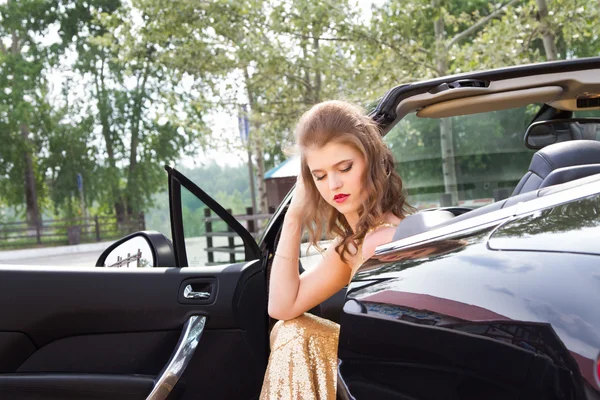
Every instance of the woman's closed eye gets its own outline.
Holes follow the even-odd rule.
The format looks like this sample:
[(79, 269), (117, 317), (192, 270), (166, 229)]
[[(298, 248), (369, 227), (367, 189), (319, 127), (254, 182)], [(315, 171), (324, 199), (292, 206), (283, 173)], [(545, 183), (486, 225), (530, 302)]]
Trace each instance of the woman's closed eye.
[[(352, 169), (353, 165), (354, 164), (351, 164), (346, 167), (347, 168), (340, 169), (340, 172), (344, 173), (348, 172)], [(313, 175), (316, 181), (320, 181), (324, 179), (327, 175), (325, 174), (321, 176), (319, 176)]]

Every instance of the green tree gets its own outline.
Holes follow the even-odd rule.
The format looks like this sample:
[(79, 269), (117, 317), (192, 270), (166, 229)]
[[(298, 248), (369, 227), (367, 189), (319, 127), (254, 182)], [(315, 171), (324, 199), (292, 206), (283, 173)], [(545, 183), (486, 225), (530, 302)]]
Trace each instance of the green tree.
[(566, 1), (560, 0), (524, 0), (508, 8), (501, 17), (492, 21), (471, 41), (469, 46), (465, 46), (456, 55), (455, 62), (464, 70), (495, 68), (502, 66), (576, 57), (587, 57), (600, 55), (600, 40), (596, 31), (597, 22), (600, 18), (600, 7), (592, 2), (581, 0)]
[[(226, 85), (213, 85), (217, 105), (231, 114), (237, 114), (240, 103), (246, 103), (251, 124), (251, 138), (250, 142), (258, 173), (260, 208), (266, 211), (265, 169), (282, 160), (281, 146), (289, 137), (300, 114), (316, 102), (332, 98), (348, 98), (360, 92), (361, 85), (357, 81), (355, 64), (356, 50), (353, 39), (345, 36), (356, 21), (356, 12), (348, 0), (334, 3), (305, 0), (270, 1), (264, 0), (240, 1), (220, 0), (198, 4), (180, 0), (170, 2), (166, 9), (162, 0), (141, 0), (135, 3), (150, 20), (149, 34), (170, 38), (169, 62), (193, 75), (197, 79), (204, 79), (210, 82), (225, 81)], [(360, 101), (365, 102), (361, 92)]]
[(95, 177), (98, 170), (97, 148), (92, 145), (94, 120), (90, 111), (85, 117), (77, 118), (70, 122), (72, 109), (67, 106), (52, 115), (52, 124), (44, 146), (48, 151), (48, 157), (44, 159), (41, 165), (46, 174), (46, 180), (55, 215), (59, 215), (64, 212), (66, 218), (84, 217), (84, 205), (80, 201), (78, 182), (78, 175), (80, 175), (86, 195), (84, 201), (88, 208), (98, 198), (96, 194), (101, 190)]
[(77, 44), (78, 56), (76, 67), (92, 84), (87, 87), (89, 97), (93, 99), (96, 117), (95, 124), (99, 129), (104, 146), (100, 160), (104, 160), (97, 176), (101, 202), (107, 212), (113, 210), (119, 221), (123, 221), (148, 208), (152, 198), (164, 177), (163, 164), (176, 161), (181, 155), (194, 153), (202, 144), (201, 140), (207, 131), (203, 119), (203, 109), (198, 108), (191, 98), (202, 97), (199, 92), (185, 88), (185, 75), (176, 69), (171, 69), (161, 59), (168, 43), (151, 41), (145, 33), (148, 28), (143, 21), (148, 18), (128, 6), (112, 0), (108, 6), (88, 8), (89, 16), (81, 29), (91, 34), (82, 36)]
[(0, 185), (2, 196), (10, 206), (25, 204), (26, 218), (29, 226), (34, 227), (40, 223), (40, 199), (44, 198), (43, 175), (37, 166), (48, 119), (48, 106), (46, 102), (47, 83), (43, 73), (49, 63), (48, 54), (54, 50), (52, 46), (43, 46), (37, 36), (43, 34), (56, 19), (56, 15), (52, 10), (53, 2), (41, 0), (31, 0), (17, 1), (9, 0), (0, 6), (0, 138), (4, 144), (0, 150)]
[[(44, 208), (48, 205), (48, 200), (52, 200), (59, 209), (76, 189), (76, 173), (83, 173), (92, 182), (89, 163), (79, 166), (75, 160), (87, 160), (89, 156), (89, 146), (80, 142), (82, 137), (90, 136), (81, 130), (89, 126), (88, 118), (76, 116), (80, 110), (70, 105), (58, 105), (50, 95), (48, 82), (51, 74), (61, 61), (61, 56), (82, 33), (78, 28), (89, 15), (86, 10), (96, 5), (110, 2), (105, 0), (34, 0), (16, 1), (10, 0), (0, 6), (0, 88), (0, 106), (3, 111), (0, 117), (2, 141), (7, 144), (0, 149), (0, 196), (4, 197), (9, 205), (16, 206), (25, 205), (26, 218), (30, 226), (38, 225)], [(50, 43), (47, 39), (53, 31), (59, 40)]]

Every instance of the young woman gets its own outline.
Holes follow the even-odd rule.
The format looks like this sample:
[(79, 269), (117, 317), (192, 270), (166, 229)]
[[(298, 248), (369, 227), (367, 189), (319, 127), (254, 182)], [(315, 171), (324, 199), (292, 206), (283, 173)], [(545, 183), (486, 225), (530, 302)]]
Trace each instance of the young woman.
[[(268, 311), (271, 317), (279, 320), (271, 332), (271, 353), (260, 399), (334, 399), (336, 394), (338, 325), (306, 312), (327, 299), (347, 285), (360, 265), (373, 254), (378, 245), (391, 241), (396, 227), (410, 209), (403, 194), (401, 178), (394, 169), (392, 153), (383, 142), (377, 126), (355, 106), (339, 101), (330, 101), (316, 105), (301, 117), (296, 130), (296, 142), (301, 158), (301, 173), (298, 177), (293, 198), (285, 216), (281, 235), (273, 260), (270, 278)], [(298, 257), (303, 227), (308, 231), (310, 243), (316, 246), (324, 233), (333, 238), (332, 244), (323, 254), (323, 259), (314, 267), (299, 276)]]

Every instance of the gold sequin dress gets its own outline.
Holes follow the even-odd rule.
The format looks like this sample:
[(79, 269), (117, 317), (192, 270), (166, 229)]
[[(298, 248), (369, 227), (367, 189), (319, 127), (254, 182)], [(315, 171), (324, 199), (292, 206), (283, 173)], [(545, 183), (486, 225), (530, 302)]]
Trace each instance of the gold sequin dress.
[[(331, 321), (305, 312), (303, 315), (287, 321), (278, 321), (274, 326), (270, 335), (270, 344), (271, 352), (261, 391), (260, 400), (335, 400), (336, 396), (337, 374), (338, 362), (337, 353), (340, 325)], [(368, 231), (387, 226), (397, 226), (392, 224), (382, 223)], [(352, 277), (362, 262), (359, 262), (352, 272)]]
[(290, 320), (277, 322), (273, 328), (270, 335), (271, 353), (260, 396), (260, 400), (270, 400), (281, 399), (324, 400), (335, 399), (337, 378), (337, 350), (339, 334), (339, 325), (333, 322), (308, 313)]

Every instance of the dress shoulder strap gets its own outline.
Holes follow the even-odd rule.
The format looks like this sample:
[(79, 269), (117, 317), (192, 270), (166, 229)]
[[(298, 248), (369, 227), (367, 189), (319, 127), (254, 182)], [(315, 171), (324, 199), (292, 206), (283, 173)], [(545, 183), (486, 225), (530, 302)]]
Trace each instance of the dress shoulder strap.
[(386, 227), (397, 227), (397, 224), (390, 223), (388, 222), (383, 221), (367, 230), (367, 234), (379, 229), (379, 228)]

